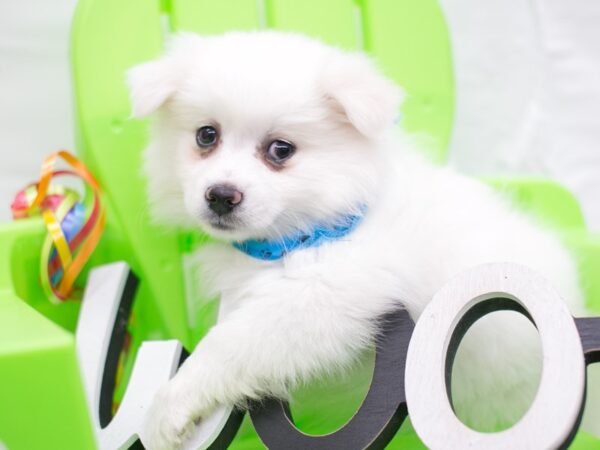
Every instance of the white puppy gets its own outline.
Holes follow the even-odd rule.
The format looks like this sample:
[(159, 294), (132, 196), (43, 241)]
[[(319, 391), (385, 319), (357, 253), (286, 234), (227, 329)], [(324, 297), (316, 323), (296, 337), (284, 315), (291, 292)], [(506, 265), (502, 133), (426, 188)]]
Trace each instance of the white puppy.
[[(379, 316), (396, 308), (406, 307), (415, 321), (433, 295), (451, 276), (467, 268), (491, 261), (512, 261), (532, 267), (550, 279), (575, 313), (581, 313), (583, 304), (575, 262), (557, 238), (517, 211), (486, 186), (426, 162), (410, 139), (397, 132), (394, 124), (402, 98), (401, 90), (383, 76), (365, 55), (344, 52), (299, 35), (271, 32), (250, 32), (207, 37), (186, 34), (175, 37), (166, 56), (130, 70), (134, 116), (143, 116), (156, 112), (151, 142), (145, 154), (150, 198), (155, 215), (167, 223), (200, 228), (224, 242), (203, 247), (198, 256), (204, 266), (202, 282), (221, 298), (221, 322), (211, 329), (173, 379), (159, 393), (148, 417), (146, 434), (153, 450), (177, 448), (196, 423), (220, 404), (243, 404), (244, 399), (269, 395), (284, 396), (295, 383), (352, 363), (360, 351), (372, 344)], [(497, 313), (482, 319), (464, 339), (455, 363), (454, 406), (467, 423), (485, 429), (516, 420), (535, 394), (540, 365), (539, 343), (533, 327), (513, 313)]]

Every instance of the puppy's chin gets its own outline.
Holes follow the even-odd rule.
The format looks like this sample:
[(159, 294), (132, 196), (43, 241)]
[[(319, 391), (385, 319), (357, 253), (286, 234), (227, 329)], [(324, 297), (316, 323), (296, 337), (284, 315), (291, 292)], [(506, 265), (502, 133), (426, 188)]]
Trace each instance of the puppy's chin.
[(202, 220), (199, 225), (205, 233), (217, 239), (230, 242), (237, 241), (241, 241), (252, 238), (256, 238), (256, 232), (238, 221), (232, 221), (215, 218), (210, 220)]
[(238, 242), (250, 239), (272, 239), (281, 237), (283, 230), (279, 229), (277, 220), (278, 216), (274, 210), (261, 210), (260, 213), (250, 213), (247, 211), (235, 211), (232, 213), (219, 216), (206, 209), (201, 211), (192, 211), (189, 215), (195, 222), (206, 234), (223, 241)]

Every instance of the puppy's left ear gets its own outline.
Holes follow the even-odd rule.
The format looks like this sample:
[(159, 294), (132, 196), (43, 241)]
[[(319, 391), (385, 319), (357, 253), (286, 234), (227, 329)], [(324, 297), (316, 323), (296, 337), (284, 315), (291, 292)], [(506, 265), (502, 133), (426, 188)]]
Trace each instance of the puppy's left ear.
[(146, 116), (157, 110), (160, 106), (164, 104), (177, 88), (176, 68), (172, 57), (166, 56), (159, 59), (141, 64), (130, 69), (127, 73), (127, 77), (130, 90), (130, 95), (132, 107), (132, 116), (137, 118)]
[(323, 70), (321, 81), (321, 85), (327, 98), (333, 101), (337, 108), (341, 110), (347, 120), (362, 134), (366, 137), (373, 137), (378, 135), (386, 128), (391, 126), (398, 117), (400, 105), (404, 97), (404, 91), (383, 75), (369, 58), (361, 54), (344, 53), (334, 56)]

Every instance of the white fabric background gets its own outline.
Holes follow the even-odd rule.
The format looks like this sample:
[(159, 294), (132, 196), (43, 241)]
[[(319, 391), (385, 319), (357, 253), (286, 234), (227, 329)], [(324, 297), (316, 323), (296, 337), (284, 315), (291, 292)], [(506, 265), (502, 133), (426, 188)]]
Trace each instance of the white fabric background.
[(600, 1), (583, 0), (441, 0), (450, 25), (453, 46), (457, 87), (456, 121), (452, 145), (451, 162), (468, 173), (530, 173), (546, 175), (559, 181), (576, 194), (582, 204), (589, 227), (597, 232), (600, 228)]
[[(559, 180), (575, 193), (582, 203), (589, 227), (600, 231), (600, 74), (600, 2), (587, 0), (441, 0), (449, 23), (453, 46), (457, 84), (456, 125), (451, 148), (451, 163), (463, 171), (474, 174), (505, 173), (529, 173), (542, 174)], [(10, 220), (9, 203), (16, 189), (37, 177), (41, 160), (49, 151), (59, 148), (73, 149), (73, 120), (68, 60), (68, 39), (69, 25), (76, 0), (23, 0), (16, 2), (2, 0), (0, 4), (0, 221)]]
[(74, 149), (73, 124), (74, 117), (71, 94), (68, 52), (70, 23), (76, 0), (24, 0), (18, 1), (0, 0), (0, 223), (11, 219), (10, 204), (15, 193), (26, 184), (37, 179), (42, 160), (50, 152), (60, 148)]

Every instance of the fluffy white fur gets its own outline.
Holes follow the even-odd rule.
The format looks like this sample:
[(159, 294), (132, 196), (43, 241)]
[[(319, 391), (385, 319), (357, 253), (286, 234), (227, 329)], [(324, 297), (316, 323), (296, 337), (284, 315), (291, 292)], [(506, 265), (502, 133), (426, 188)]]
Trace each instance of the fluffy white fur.
[[(253, 238), (274, 238), (368, 204), (364, 221), (352, 234), (339, 241), (291, 253), (282, 260), (269, 262), (252, 259), (226, 243), (204, 246), (197, 256), (204, 266), (203, 280), (221, 299), (221, 317), (172, 380), (159, 393), (148, 416), (145, 433), (153, 450), (178, 448), (196, 422), (220, 404), (243, 404), (244, 399), (269, 395), (286, 396), (291, 385), (335, 368), (348, 366), (364, 348), (371, 344), (377, 331), (377, 318), (394, 308), (405, 307), (416, 320), (433, 295), (451, 276), (467, 268), (491, 261), (513, 261), (529, 266), (550, 278), (576, 315), (582, 312), (582, 299), (575, 262), (556, 237), (516, 210), (486, 186), (423, 160), (411, 139), (395, 131), (393, 123), (402, 99), (401, 90), (384, 77), (364, 55), (340, 51), (299, 35), (270, 32), (256, 32), (207, 37), (186, 34), (177, 36), (164, 57), (137, 67), (130, 72), (134, 115), (156, 113), (151, 142), (146, 152), (149, 195), (156, 217), (168, 223), (200, 228), (225, 241)], [(487, 428), (517, 419), (534, 395), (540, 366), (538, 343), (533, 327), (511, 313), (497, 313), (478, 322), (464, 340), (457, 358), (453, 385), (455, 406), (463, 418), (472, 425)], [(244, 193), (243, 203), (234, 211), (235, 230), (219, 230), (203, 196), (207, 188), (216, 183), (231, 183)], [(286, 138), (297, 146), (297, 153), (278, 171), (270, 169), (256, 154), (266, 139)], [(196, 130), (205, 124), (219, 124), (221, 142), (211, 155), (201, 158), (195, 140)]]

